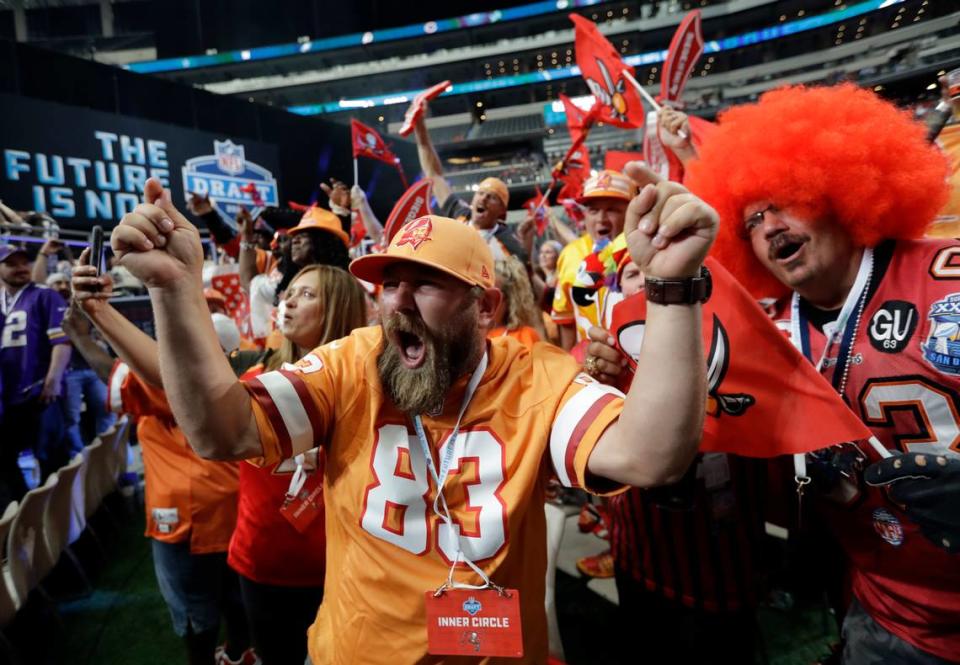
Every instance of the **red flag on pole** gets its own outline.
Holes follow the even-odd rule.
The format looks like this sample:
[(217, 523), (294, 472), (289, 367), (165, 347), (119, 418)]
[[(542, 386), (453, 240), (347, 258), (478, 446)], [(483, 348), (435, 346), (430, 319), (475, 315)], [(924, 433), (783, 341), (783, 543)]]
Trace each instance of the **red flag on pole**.
[(355, 119), (351, 119), (351, 126), (353, 153), (353, 158), (366, 157), (382, 161), (394, 166), (398, 164), (397, 158), (386, 145), (378, 132)]
[(581, 136), (586, 134), (595, 122), (600, 112), (600, 105), (596, 100), (590, 110), (585, 111), (579, 107), (566, 95), (561, 93), (559, 96), (564, 108), (568, 129), (572, 140), (575, 144)]
[(575, 25), (575, 39), (576, 59), (582, 75), (588, 87), (597, 100), (599, 108), (598, 120), (622, 127), (633, 128), (642, 126), (644, 122), (643, 104), (636, 89), (627, 79), (625, 74), (633, 75), (633, 69), (624, 63), (617, 51), (602, 34), (593, 22), (574, 13), (569, 16)]
[[(726, 452), (752, 457), (766, 457), (809, 452), (843, 442), (870, 438), (871, 432), (844, 403), (832, 387), (774, 325), (744, 288), (715, 260), (708, 258), (707, 263), (713, 278), (713, 290), (710, 300), (702, 306), (704, 346), (707, 352), (708, 399), (701, 450), (707, 452)], [(642, 341), (646, 309), (645, 297), (640, 293), (619, 303), (613, 309), (611, 331), (634, 370)]]
[(535, 224), (537, 235), (541, 237), (547, 228), (548, 222), (546, 204), (543, 200), (543, 194), (538, 185), (535, 185), (535, 195), (523, 203), (523, 208), (527, 211), (528, 215), (533, 215)]
[(425, 178), (417, 182), (406, 191), (396, 203), (389, 216), (384, 227), (384, 244), (389, 243), (396, 231), (408, 222), (423, 216), (431, 214), (429, 203), (431, 198), (432, 180)]
[(408, 108), (405, 114), (404, 121), (399, 131), (399, 136), (404, 137), (410, 134), (419, 119), (423, 114), (427, 102), (439, 96), (451, 86), (451, 81), (445, 80), (417, 94)]
[(661, 90), (660, 99), (668, 101), (678, 101), (691, 74), (704, 49), (704, 42), (702, 34), (702, 19), (700, 10), (695, 10), (688, 13), (681, 22), (671, 41), (664, 64), (661, 79)]

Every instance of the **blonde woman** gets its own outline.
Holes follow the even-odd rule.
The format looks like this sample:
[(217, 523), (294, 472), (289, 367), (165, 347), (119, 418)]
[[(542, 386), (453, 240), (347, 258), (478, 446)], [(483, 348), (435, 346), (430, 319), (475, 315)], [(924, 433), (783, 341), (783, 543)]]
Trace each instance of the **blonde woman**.
[(488, 339), (503, 336), (513, 337), (529, 348), (535, 343), (542, 340), (545, 336), (542, 319), (542, 313), (534, 301), (532, 289), (526, 270), (521, 262), (513, 256), (495, 262), (496, 287), (504, 294), (496, 315), (497, 325), (488, 332)]

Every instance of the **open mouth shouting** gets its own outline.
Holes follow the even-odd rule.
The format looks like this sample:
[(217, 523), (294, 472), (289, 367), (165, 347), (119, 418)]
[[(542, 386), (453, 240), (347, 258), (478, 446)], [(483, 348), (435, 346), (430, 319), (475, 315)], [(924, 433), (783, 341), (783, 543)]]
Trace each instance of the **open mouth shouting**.
[(785, 233), (775, 236), (771, 241), (768, 250), (768, 257), (770, 261), (779, 264), (783, 266), (787, 266), (801, 258), (806, 244), (809, 239), (807, 235), (791, 234)]
[(393, 343), (398, 352), (398, 356), (403, 366), (407, 369), (413, 370), (422, 367), (427, 360), (428, 352), (427, 337), (428, 333), (421, 322), (398, 316), (394, 316), (387, 322), (387, 332), (389, 340)]
[(595, 231), (596, 235), (600, 238), (605, 238), (610, 237), (613, 233), (613, 226), (611, 223), (603, 221), (599, 221), (595, 227)]

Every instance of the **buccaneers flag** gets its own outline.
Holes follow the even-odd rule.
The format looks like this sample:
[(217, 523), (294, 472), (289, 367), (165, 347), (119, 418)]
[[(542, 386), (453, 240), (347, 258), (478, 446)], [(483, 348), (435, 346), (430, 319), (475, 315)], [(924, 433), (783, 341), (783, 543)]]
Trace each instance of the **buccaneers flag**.
[(543, 200), (543, 194), (538, 185), (535, 185), (535, 195), (523, 203), (523, 207), (527, 212), (528, 216), (533, 216), (537, 235), (542, 237), (548, 225), (548, 213), (547, 208), (549, 203)]
[[(712, 275), (713, 291), (710, 300), (702, 306), (704, 347), (707, 351), (708, 398), (701, 450), (705, 452), (724, 452), (753, 457), (768, 457), (809, 452), (844, 442), (869, 438), (872, 434), (841, 399), (832, 387), (794, 347), (769, 319), (745, 289), (715, 260), (708, 258), (706, 263)], [(635, 369), (643, 336), (646, 308), (645, 296), (641, 293), (616, 305), (613, 309), (611, 331), (619, 347), (628, 357), (631, 369)]]
[(353, 157), (367, 157), (388, 163), (395, 166), (400, 162), (386, 145), (378, 132), (355, 119), (351, 119)]
[(599, 108), (598, 120), (626, 128), (635, 128), (643, 125), (645, 116), (641, 98), (631, 82), (627, 79), (626, 74), (633, 75), (633, 69), (624, 63), (616, 50), (602, 34), (593, 22), (575, 13), (569, 15), (575, 26), (575, 47), (577, 64), (588, 87), (597, 100)]
[(686, 15), (672, 38), (664, 64), (661, 80), (661, 90), (660, 99), (672, 102), (678, 101), (692, 72), (704, 49), (704, 42), (702, 34), (702, 19), (700, 10), (694, 10)]
[(579, 107), (566, 95), (561, 93), (559, 96), (564, 108), (569, 133), (573, 142), (576, 143), (581, 135), (587, 134), (596, 120), (600, 110), (599, 103), (595, 101), (594, 104), (589, 111), (584, 111)]

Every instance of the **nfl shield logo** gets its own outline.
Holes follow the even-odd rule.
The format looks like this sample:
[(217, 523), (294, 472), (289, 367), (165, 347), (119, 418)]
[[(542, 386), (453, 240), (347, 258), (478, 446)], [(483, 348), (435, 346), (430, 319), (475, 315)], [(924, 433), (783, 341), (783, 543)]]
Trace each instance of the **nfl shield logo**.
[(223, 172), (235, 175), (243, 173), (245, 166), (244, 146), (240, 145), (236, 145), (229, 139), (226, 141), (214, 141), (214, 147), (217, 160), (218, 166)]
[(462, 605), (462, 609), (470, 615), (475, 616), (482, 608), (482, 604), (471, 595)]

